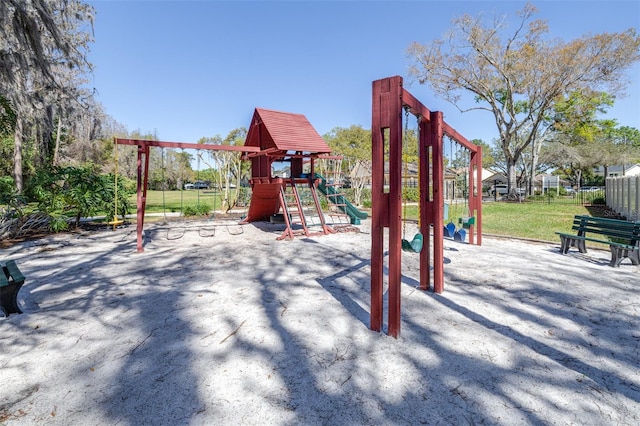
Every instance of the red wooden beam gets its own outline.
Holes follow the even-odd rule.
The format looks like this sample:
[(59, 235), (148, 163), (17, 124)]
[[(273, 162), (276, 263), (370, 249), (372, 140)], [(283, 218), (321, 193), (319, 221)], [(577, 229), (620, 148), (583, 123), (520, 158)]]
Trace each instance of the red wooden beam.
[(409, 92), (403, 88), (402, 93), (402, 98), (403, 106), (407, 106), (409, 108), (409, 112), (414, 115), (423, 117), (424, 120), (428, 122), (431, 114), (430, 110), (419, 101)]
[(474, 153), (478, 151), (478, 146), (472, 143), (459, 133), (452, 127), (450, 125), (443, 121), (442, 128), (443, 126), (443, 133), (465, 148)]
[(157, 147), (191, 149), (214, 150), (248, 152), (259, 152), (261, 151), (260, 147), (250, 146), (218, 145), (181, 142), (172, 142), (134, 139), (120, 139), (118, 138), (114, 140), (116, 144), (140, 146), (144, 146), (148, 147), (152, 146)]

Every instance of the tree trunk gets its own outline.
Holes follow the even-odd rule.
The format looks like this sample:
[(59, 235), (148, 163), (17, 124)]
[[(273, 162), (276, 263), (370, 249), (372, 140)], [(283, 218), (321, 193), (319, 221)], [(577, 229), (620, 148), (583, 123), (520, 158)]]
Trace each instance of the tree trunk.
[(514, 158), (510, 157), (507, 160), (507, 176), (508, 194), (507, 199), (514, 200), (518, 198), (518, 195), (516, 191), (517, 187), (516, 162)]
[(21, 117), (16, 118), (16, 125), (14, 135), (14, 179), (15, 183), (18, 193), (22, 193), (23, 189), (23, 177), (22, 154), (23, 123)]
[(575, 181), (577, 185), (578, 189), (582, 187), (582, 171), (581, 169), (577, 169), (575, 172)]
[(59, 162), (59, 153), (60, 141), (61, 137), (60, 136), (62, 127), (61, 118), (62, 117), (58, 116), (58, 122), (56, 136), (54, 151), (53, 160), (53, 166), (57, 166)]
[[(539, 153), (539, 148), (536, 146), (535, 139), (533, 139), (531, 144), (532, 146), (532, 155), (530, 169), (529, 183), (527, 188), (527, 192), (529, 195), (533, 195), (533, 184), (535, 180), (536, 171)], [(541, 145), (540, 143), (536, 145)]]

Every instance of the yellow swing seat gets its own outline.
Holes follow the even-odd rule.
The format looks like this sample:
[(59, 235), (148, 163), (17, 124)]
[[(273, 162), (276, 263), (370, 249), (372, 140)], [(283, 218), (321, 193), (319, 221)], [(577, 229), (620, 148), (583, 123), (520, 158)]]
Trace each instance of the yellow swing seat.
[(423, 236), (419, 231), (410, 242), (406, 239), (402, 239), (402, 250), (408, 252), (420, 253), (422, 249), (423, 245)]

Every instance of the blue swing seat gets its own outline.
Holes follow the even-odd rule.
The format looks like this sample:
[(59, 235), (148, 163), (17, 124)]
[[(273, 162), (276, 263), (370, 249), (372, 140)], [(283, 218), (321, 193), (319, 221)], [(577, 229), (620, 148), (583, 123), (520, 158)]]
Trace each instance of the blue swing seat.
[(444, 228), (444, 237), (451, 238), (453, 238), (456, 231), (456, 228), (454, 223), (453, 222), (449, 222)]
[(458, 229), (454, 234), (454, 240), (457, 241), (464, 242), (466, 237), (466, 233), (465, 229)]
[(423, 236), (421, 233), (417, 233), (411, 241), (404, 239), (402, 241), (402, 250), (408, 252), (420, 253), (422, 249), (423, 245)]

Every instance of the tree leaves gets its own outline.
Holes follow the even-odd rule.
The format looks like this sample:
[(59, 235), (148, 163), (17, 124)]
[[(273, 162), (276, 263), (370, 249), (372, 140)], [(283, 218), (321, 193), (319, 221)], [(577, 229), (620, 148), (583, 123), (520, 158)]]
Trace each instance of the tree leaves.
[[(531, 176), (536, 167), (537, 154), (549, 129), (558, 124), (549, 120), (557, 103), (573, 93), (607, 93), (612, 96), (621, 95), (628, 78), (625, 73), (629, 67), (640, 59), (640, 39), (633, 29), (618, 33), (587, 35), (572, 41), (566, 42), (548, 37), (548, 27), (544, 20), (532, 20), (536, 10), (533, 5), (529, 4), (516, 14), (519, 18), (513, 31), (509, 33), (506, 18), (497, 18), (486, 24), (482, 16), (474, 17), (467, 15), (455, 20), (452, 28), (443, 38), (424, 45), (413, 43), (407, 52), (412, 62), (410, 72), (419, 81), (430, 86), (437, 95), (452, 103), (460, 110), (484, 109), (493, 113), (500, 137), (499, 143), (506, 160), (510, 187), (515, 187), (515, 167), (526, 149), (533, 146), (529, 167)], [(476, 102), (468, 107), (461, 94), (471, 94)]]

